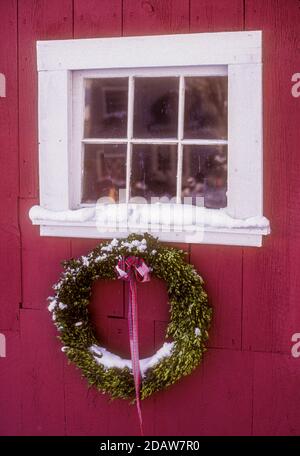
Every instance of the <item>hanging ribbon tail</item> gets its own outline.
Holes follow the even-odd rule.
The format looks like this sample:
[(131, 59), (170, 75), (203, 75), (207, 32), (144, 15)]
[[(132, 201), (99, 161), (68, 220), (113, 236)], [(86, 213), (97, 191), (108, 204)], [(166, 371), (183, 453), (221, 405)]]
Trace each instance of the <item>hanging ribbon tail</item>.
[(146, 282), (150, 280), (150, 270), (142, 258), (131, 256), (120, 259), (116, 268), (116, 272), (119, 278), (129, 282), (129, 292), (128, 315), (128, 323), (130, 346), (132, 364), (132, 368), (134, 380), (136, 399), (136, 406), (139, 420), (141, 436), (144, 436), (140, 396), (141, 374), (139, 356), (138, 325), (137, 285), (135, 284), (138, 282)]
[(130, 347), (132, 363), (132, 368), (134, 379), (136, 398), (136, 404), (138, 415), (140, 427), (140, 431), (142, 436), (144, 435), (143, 430), (143, 424), (141, 408), (140, 399), (140, 393), (141, 375), (139, 359), (138, 327), (137, 302), (137, 294), (136, 283), (134, 279), (131, 279), (130, 282), (129, 298), (128, 313), (128, 322), (130, 343)]

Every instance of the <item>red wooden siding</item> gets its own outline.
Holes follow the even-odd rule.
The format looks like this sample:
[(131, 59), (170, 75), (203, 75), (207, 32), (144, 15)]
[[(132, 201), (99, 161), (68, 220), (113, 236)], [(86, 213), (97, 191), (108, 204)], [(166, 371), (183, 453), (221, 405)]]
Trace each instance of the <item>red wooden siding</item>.
[[(239, 30), (263, 29), (264, 45), (264, 175), (265, 213), (271, 220), (272, 232), (261, 249), (217, 246), (185, 245), (190, 260), (204, 277), (214, 311), (209, 349), (202, 364), (195, 373), (142, 403), (146, 434), (195, 435), (298, 435), (300, 431), (300, 401), (297, 389), (300, 372), (300, 361), (290, 356), (292, 334), (300, 331), (300, 236), (300, 162), (299, 158), (300, 100), (291, 96), (291, 76), (300, 70), (299, 46), (300, 20), (300, 5), (298, 0), (123, 0), (0, 0), (0, 70), (7, 78), (7, 97), (0, 99), (0, 239), (1, 269), (0, 333), (6, 334), (7, 358), (0, 358), (0, 435), (127, 435), (139, 433), (135, 408), (122, 401), (109, 402), (108, 398), (88, 388), (75, 367), (67, 364), (46, 307), (46, 299), (61, 269), (60, 262), (66, 258), (86, 253), (97, 244), (97, 240), (71, 239), (40, 237), (38, 228), (31, 225), (27, 210), (38, 201), (37, 81), (35, 45), (37, 39), (52, 39)], [(128, 354), (127, 325), (127, 292), (123, 282), (96, 284), (91, 305), (91, 313), (103, 342), (117, 353)], [(168, 315), (165, 286), (157, 280), (140, 286), (141, 307), (140, 316), (142, 355), (151, 354), (163, 341)]]

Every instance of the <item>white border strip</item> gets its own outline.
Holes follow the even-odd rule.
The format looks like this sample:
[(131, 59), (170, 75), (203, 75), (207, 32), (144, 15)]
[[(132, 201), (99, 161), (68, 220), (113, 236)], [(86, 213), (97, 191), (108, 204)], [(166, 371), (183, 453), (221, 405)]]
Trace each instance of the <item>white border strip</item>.
[(261, 62), (261, 45), (262, 35), (261, 31), (248, 31), (246, 32), (234, 32), (187, 34), (152, 36), (67, 40), (37, 41), (37, 48), (38, 71), (53, 70), (69, 70), (114, 68), (151, 67), (167, 67), (193, 65), (225, 65), (232, 64), (257, 63)]

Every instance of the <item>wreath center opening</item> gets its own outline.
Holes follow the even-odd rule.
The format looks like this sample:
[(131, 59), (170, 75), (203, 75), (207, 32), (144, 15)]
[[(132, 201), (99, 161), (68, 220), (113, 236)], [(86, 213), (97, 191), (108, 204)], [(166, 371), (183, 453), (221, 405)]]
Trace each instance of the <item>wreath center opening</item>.
[[(91, 322), (94, 327), (94, 331), (99, 345), (103, 347), (108, 351), (124, 359), (130, 359), (130, 345), (128, 337), (128, 321), (127, 317), (128, 309), (128, 298), (129, 288), (128, 284), (120, 281), (112, 280), (98, 280), (93, 283), (90, 302), (88, 306)], [(166, 339), (166, 332), (169, 321), (170, 309), (166, 283), (162, 280), (152, 276), (150, 282), (137, 285), (137, 289), (139, 305), (138, 307), (139, 327), (139, 349), (141, 358), (147, 358), (153, 356), (155, 353), (166, 341), (171, 342), (171, 339)], [(154, 295), (156, 299), (152, 299)]]

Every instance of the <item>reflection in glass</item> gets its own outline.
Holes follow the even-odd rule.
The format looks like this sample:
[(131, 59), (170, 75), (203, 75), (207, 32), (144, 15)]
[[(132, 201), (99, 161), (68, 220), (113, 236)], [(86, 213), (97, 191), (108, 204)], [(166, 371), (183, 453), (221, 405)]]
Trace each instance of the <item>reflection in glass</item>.
[(134, 110), (134, 121), (133, 130), (135, 138), (164, 138), (177, 137), (178, 115), (178, 95), (179, 79), (174, 77), (147, 78), (135, 78), (135, 85)]
[(84, 134), (84, 138), (119, 138), (127, 136), (127, 116), (128, 94), (128, 78), (102, 78), (94, 79), (90, 78), (85, 80), (85, 111)]
[(185, 85), (186, 89), (185, 94), (184, 137), (188, 139), (196, 138), (201, 139), (227, 139), (227, 77), (219, 76), (213, 77), (189, 77), (185, 78)]
[(92, 203), (96, 202), (98, 198), (105, 196), (109, 197), (118, 202), (119, 189), (125, 189), (126, 185), (126, 145), (104, 145), (98, 144), (100, 145), (85, 145), (83, 164), (83, 177), (82, 200), (83, 203)]
[(176, 181), (177, 159), (177, 146), (167, 145), (133, 145), (132, 162), (131, 189), (131, 196), (134, 197), (138, 196), (143, 197), (148, 201), (153, 197), (164, 197), (171, 198), (176, 196)]
[(204, 206), (208, 208), (222, 208), (227, 206), (227, 199), (226, 195), (227, 187), (227, 146), (185, 146), (183, 156), (182, 196), (183, 197), (191, 197), (193, 204), (196, 204), (196, 197), (204, 197)]

